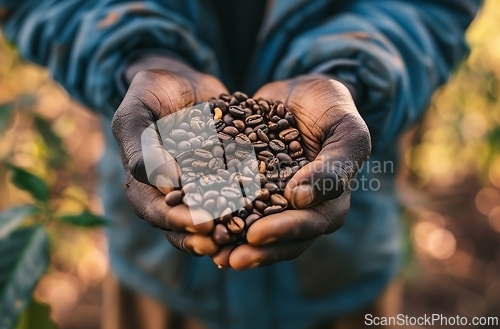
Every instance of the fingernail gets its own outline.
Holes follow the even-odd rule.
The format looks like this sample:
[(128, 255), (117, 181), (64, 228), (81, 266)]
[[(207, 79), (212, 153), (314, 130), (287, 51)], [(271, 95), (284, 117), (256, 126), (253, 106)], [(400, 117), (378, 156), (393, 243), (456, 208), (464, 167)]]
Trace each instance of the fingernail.
[(260, 266), (261, 262), (262, 261), (256, 260), (258, 261), (255, 261), (249, 265), (251, 266), (248, 267), (248, 269), (252, 269), (257, 267)]
[(171, 180), (167, 177), (163, 175), (158, 175), (156, 178), (155, 184), (158, 190), (159, 190), (164, 194), (166, 195), (167, 194), (173, 190), (173, 184)]
[(295, 208), (304, 208), (311, 204), (312, 203), (314, 198), (314, 194), (313, 189), (311, 185), (299, 185), (294, 188), (292, 192), (292, 206)]

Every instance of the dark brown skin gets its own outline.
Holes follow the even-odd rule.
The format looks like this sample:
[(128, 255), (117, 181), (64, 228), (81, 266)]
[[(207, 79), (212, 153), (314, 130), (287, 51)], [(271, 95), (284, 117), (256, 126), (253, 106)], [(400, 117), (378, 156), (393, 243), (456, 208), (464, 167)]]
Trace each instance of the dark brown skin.
[[(295, 258), (305, 251), (317, 237), (334, 232), (342, 226), (350, 205), (350, 192), (346, 189), (348, 180), (355, 176), (357, 170), (368, 157), (371, 150), (370, 136), (366, 125), (361, 117), (347, 88), (339, 82), (321, 75), (299, 77), (291, 80), (270, 83), (262, 87), (253, 98), (273, 99), (283, 101), (294, 115), (304, 143), (306, 157), (312, 162), (297, 173), (287, 185), (284, 194), (288, 201), (296, 208), (262, 218), (254, 223), (249, 229), (247, 235), (248, 244), (235, 247), (226, 247), (213, 257), (215, 262), (223, 267), (229, 267), (242, 270), (271, 264), (281, 261)], [(338, 188), (328, 191), (311, 188), (308, 183), (316, 181), (338, 182)]]
[[(153, 226), (162, 229), (172, 245), (181, 250), (196, 255), (210, 255), (219, 266), (245, 269), (267, 265), (297, 257), (308, 248), (315, 238), (335, 231), (340, 228), (349, 209), (350, 193), (345, 189), (348, 180), (354, 177), (356, 171), (367, 158), (371, 149), (370, 137), (366, 126), (355, 106), (350, 93), (344, 85), (325, 76), (303, 76), (290, 80), (271, 83), (263, 86), (253, 98), (282, 100), (293, 113), (302, 136), (307, 158), (312, 162), (297, 173), (288, 184), (284, 194), (294, 209), (260, 219), (251, 226), (247, 234), (248, 245), (218, 249), (209, 234), (213, 227), (213, 221), (193, 226), (187, 205), (168, 207), (164, 200), (164, 194), (151, 185), (146, 176), (141, 146), (141, 134), (157, 120), (171, 113), (228, 92), (223, 84), (215, 78), (198, 72), (175, 60), (150, 56), (132, 63), (125, 76), (131, 82), (128, 92), (113, 119), (112, 126), (113, 133), (121, 148), (123, 162), (126, 174), (125, 189), (126, 195), (136, 214), (147, 221)], [(162, 170), (164, 191), (173, 189), (178, 173), (172, 165)], [(321, 189), (311, 189), (309, 183), (316, 180), (339, 182), (338, 188), (326, 192)], [(161, 141), (153, 141), (151, 147), (161, 152)], [(196, 216), (211, 216), (202, 210)]]

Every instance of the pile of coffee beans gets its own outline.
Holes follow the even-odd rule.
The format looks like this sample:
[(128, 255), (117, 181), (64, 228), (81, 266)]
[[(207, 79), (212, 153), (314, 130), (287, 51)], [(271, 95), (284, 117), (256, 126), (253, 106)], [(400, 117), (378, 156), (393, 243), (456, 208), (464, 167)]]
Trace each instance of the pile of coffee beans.
[(264, 216), (281, 212), (289, 207), (288, 201), (282, 195), (287, 183), (297, 171), (309, 162), (305, 159), (299, 131), (295, 127), (295, 118), (281, 102), (259, 99), (253, 99), (241, 92), (237, 92), (232, 95), (223, 94), (207, 103), (198, 105), (180, 112), (164, 126), (168, 127), (162, 137), (164, 148), (175, 158), (181, 171), (180, 184), (181, 188), (168, 193), (165, 198), (168, 205), (173, 206), (183, 203), (192, 208), (202, 208), (211, 214), (216, 224), (212, 233), (213, 240), (220, 245), (231, 243), (245, 243), (246, 232), (252, 223)]

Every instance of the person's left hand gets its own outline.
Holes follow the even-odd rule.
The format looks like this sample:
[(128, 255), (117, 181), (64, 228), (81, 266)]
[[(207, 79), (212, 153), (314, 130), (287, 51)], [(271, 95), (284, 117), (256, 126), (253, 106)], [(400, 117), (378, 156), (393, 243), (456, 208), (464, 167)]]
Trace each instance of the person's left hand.
[(299, 170), (286, 186), (284, 194), (292, 208), (281, 213), (264, 217), (252, 224), (247, 233), (248, 244), (222, 248), (213, 258), (214, 262), (223, 267), (229, 267), (242, 270), (271, 264), (295, 258), (305, 251), (317, 237), (334, 232), (342, 226), (350, 205), (350, 192), (347, 187), (350, 179), (354, 178), (357, 171), (368, 157), (371, 151), (371, 142), (368, 128), (359, 114), (349, 91), (343, 84), (322, 75), (304, 76), (289, 80), (270, 83), (262, 87), (253, 98), (272, 99), (282, 101), (294, 115), (304, 144), (304, 154), (311, 163)]

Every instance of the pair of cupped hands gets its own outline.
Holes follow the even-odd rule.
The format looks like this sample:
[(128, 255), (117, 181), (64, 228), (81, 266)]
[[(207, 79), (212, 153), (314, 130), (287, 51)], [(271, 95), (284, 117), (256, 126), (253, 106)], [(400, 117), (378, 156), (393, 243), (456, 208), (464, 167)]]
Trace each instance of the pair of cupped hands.
[[(296, 173), (286, 186), (284, 195), (292, 207), (280, 213), (264, 217), (251, 225), (246, 236), (248, 243), (236, 246), (220, 247), (213, 242), (209, 234), (215, 225), (212, 220), (195, 225), (189, 208), (185, 205), (170, 207), (165, 203), (165, 195), (149, 182), (146, 173), (141, 138), (143, 132), (154, 127), (155, 122), (175, 112), (228, 92), (225, 86), (215, 77), (198, 72), (178, 60), (155, 56), (146, 56), (132, 63), (125, 72), (125, 79), (130, 83), (128, 91), (113, 118), (112, 131), (121, 149), (123, 165), (125, 170), (125, 194), (135, 213), (154, 227), (164, 230), (166, 237), (171, 244), (182, 251), (196, 255), (209, 255), (219, 267), (232, 268), (242, 270), (271, 264), (295, 258), (305, 251), (315, 239), (324, 234), (332, 233), (341, 227), (348, 212), (350, 203), (349, 181), (355, 178), (357, 170), (368, 157), (371, 151), (371, 142), (368, 128), (358, 112), (348, 88), (341, 83), (323, 75), (306, 75), (283, 81), (271, 82), (261, 87), (253, 97), (283, 102), (294, 115), (304, 144), (304, 154), (311, 162)], [(175, 185), (177, 172), (167, 165), (160, 182), (164, 192)], [(162, 149), (160, 136), (158, 132), (151, 142), (148, 147)], [(195, 216), (211, 216), (200, 211)], [(196, 222), (204, 221), (201, 217)]]

